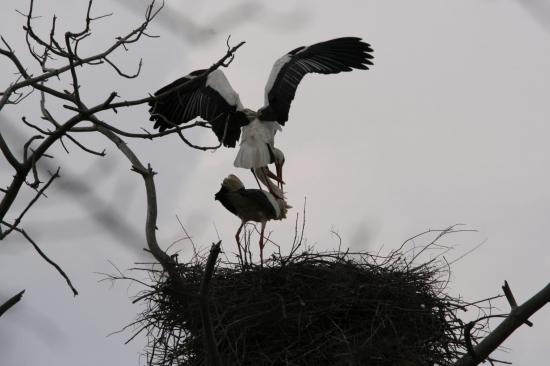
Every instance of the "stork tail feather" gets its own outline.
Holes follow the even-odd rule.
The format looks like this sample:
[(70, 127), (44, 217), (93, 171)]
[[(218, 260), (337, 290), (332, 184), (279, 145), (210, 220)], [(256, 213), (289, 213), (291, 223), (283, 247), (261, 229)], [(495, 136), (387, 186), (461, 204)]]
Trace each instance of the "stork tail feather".
[(277, 220), (281, 220), (286, 218), (287, 217), (286, 215), (289, 209), (293, 207), (287, 203), (286, 199), (275, 198), (278, 204), (280, 209), (280, 213), (278, 218), (277, 219)]
[(249, 169), (266, 166), (271, 162), (271, 156), (268, 147), (265, 142), (254, 139), (250, 139), (242, 142), (239, 150), (234, 162), (234, 166), (242, 168)]

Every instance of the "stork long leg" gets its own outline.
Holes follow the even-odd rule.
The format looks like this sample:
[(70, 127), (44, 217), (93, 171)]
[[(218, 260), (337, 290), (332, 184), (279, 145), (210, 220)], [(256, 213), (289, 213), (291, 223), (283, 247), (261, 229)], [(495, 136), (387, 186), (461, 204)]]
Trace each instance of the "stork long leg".
[(240, 259), (243, 264), (245, 264), (246, 260), (246, 254), (245, 252), (245, 257), (242, 256), (241, 246), (240, 239), (240, 233), (242, 229), (245, 224), (245, 221), (242, 221), (241, 225), (239, 227), (235, 236), (236, 241), (238, 246), (239, 256)]
[(254, 168), (252, 168), (251, 171), (260, 189), (262, 189), (262, 187), (258, 178), (255, 172)]
[(259, 245), (260, 247), (260, 263), (263, 268), (263, 250), (265, 245), (264, 240), (264, 235), (266, 224), (265, 220), (264, 222), (263, 220), (261, 223), (261, 229)]

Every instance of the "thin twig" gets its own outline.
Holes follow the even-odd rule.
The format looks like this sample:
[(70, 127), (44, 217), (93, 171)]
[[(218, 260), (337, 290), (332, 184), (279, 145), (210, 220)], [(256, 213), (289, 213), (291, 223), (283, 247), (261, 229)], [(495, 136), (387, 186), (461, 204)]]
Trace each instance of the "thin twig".
[(19, 302), (24, 294), (25, 290), (22, 290), (22, 291), (12, 297), (2, 304), (0, 306), (0, 317), (9, 309)]
[(7, 231), (0, 233), (0, 240), (4, 239), (8, 235), (17, 228), (20, 223), (25, 215), (33, 205), (37, 202), (40, 197), (44, 195), (44, 193), (55, 179), (59, 177), (60, 166), (58, 167), (55, 173), (51, 175), (50, 179), (47, 182), (37, 193), (31, 201), (27, 205), (20, 214), (15, 220), (13, 224)]
[[(538, 311), (542, 307), (550, 302), (550, 282), (549, 284), (520, 306), (515, 306), (507, 317), (477, 345), (472, 350), (470, 353), (466, 354), (456, 362), (454, 366), (473, 366), (477, 365), (487, 358), (495, 350), (519, 327), (527, 322), (529, 317)], [(515, 299), (511, 302), (515, 303)]]
[(44, 260), (55, 268), (60, 275), (64, 278), (72, 292), (74, 296), (78, 296), (78, 292), (67, 275), (61, 268), (61, 267), (47, 256), (25, 230), (16, 227), (12, 224), (2, 221), (2, 224), (8, 227), (13, 230), (18, 232), (27, 239), (27, 240), (34, 248), (37, 252)]
[(142, 60), (141, 58), (139, 62), (137, 71), (133, 74), (127, 74), (122, 71), (117, 65), (112, 62), (106, 57), (102, 58), (121, 76), (125, 78), (131, 79), (135, 78), (140, 75), (141, 70), (142, 66)]

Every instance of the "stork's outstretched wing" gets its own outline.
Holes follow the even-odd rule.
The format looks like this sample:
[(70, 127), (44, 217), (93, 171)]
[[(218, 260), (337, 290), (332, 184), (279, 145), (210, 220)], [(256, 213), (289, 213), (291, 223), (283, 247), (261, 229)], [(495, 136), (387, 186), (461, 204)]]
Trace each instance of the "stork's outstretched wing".
[(180, 124), (186, 123), (199, 116), (209, 122), (219, 141), (226, 146), (235, 147), (236, 143), (240, 136), (240, 128), (248, 122), (245, 115), (242, 111), (243, 109), (239, 96), (233, 89), (222, 71), (218, 69), (205, 76), (200, 76), (207, 70), (197, 70), (169, 84), (155, 92), (156, 97), (174, 88), (174, 91), (169, 94), (149, 103), (150, 107), (151, 120), (155, 122), (154, 127), (162, 131)]
[(369, 44), (356, 37), (343, 37), (319, 43), (306, 47), (300, 47), (288, 53), (276, 61), (269, 76), (265, 91), (265, 105), (262, 109), (260, 119), (265, 120), (277, 121), (283, 126), (287, 120), (291, 102), (294, 98), (298, 84), (307, 73), (331, 74), (350, 71), (354, 69), (367, 69), (372, 63), (373, 56), (371, 54), (372, 50)]

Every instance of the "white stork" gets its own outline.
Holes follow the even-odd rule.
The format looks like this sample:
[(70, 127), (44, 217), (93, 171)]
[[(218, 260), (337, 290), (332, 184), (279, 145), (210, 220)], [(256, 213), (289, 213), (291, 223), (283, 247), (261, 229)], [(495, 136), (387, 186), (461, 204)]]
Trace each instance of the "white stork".
[[(290, 105), (295, 95), (298, 85), (304, 76), (309, 73), (332, 74), (350, 71), (354, 69), (367, 69), (372, 63), (371, 46), (355, 37), (343, 37), (315, 44), (307, 47), (303, 46), (291, 51), (276, 61), (269, 76), (265, 90), (265, 105), (256, 112), (243, 107), (238, 94), (233, 89), (222, 71), (218, 68), (204, 77), (205, 70), (198, 70), (173, 82), (157, 91), (154, 95), (159, 95), (169, 90), (174, 89), (170, 94), (149, 103), (151, 118), (155, 123), (154, 127), (161, 131), (192, 120), (199, 116), (209, 122), (218, 139), (224, 146), (234, 147), (241, 137), (240, 148), (234, 162), (235, 167), (251, 169), (257, 179), (269, 181), (269, 177), (277, 181), (280, 189), (284, 183), (282, 177), (283, 153), (274, 147), (274, 136), (288, 120)], [(267, 185), (270, 192), (282, 199), (282, 190), (276, 192), (272, 183)], [(276, 175), (270, 172), (267, 165), (275, 162)], [(264, 178), (259, 177), (262, 170)]]
[(231, 174), (223, 180), (221, 188), (215, 195), (215, 200), (217, 200), (228, 210), (241, 219), (241, 224), (238, 229), (235, 236), (238, 246), (239, 253), (241, 254), (240, 232), (247, 221), (261, 222), (261, 227), (260, 238), (259, 242), (261, 263), (263, 263), (264, 235), (267, 221), (274, 220), (280, 220), (286, 217), (286, 213), (288, 207), (285, 201), (277, 198), (269, 192), (259, 189), (245, 189), (244, 185), (237, 176)]

